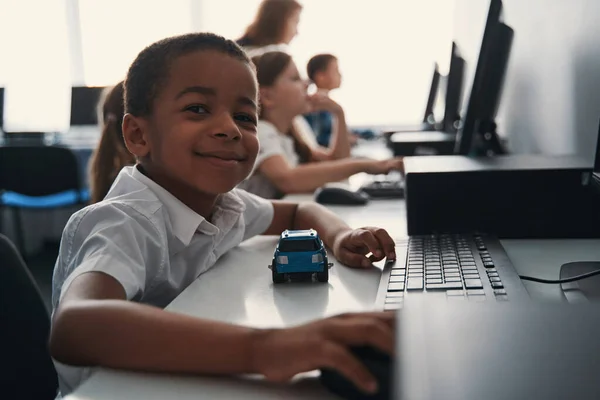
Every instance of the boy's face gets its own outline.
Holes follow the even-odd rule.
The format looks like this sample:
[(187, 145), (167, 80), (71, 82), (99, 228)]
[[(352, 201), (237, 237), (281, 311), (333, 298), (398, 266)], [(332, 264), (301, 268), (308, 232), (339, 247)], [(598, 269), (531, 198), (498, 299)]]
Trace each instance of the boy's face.
[(259, 145), (256, 132), (257, 114), (257, 85), (253, 71), (248, 65), (232, 57), (217, 51), (198, 51), (177, 58), (172, 62), (167, 80), (154, 101), (152, 115), (147, 118), (133, 118), (139, 126), (139, 133), (124, 133), (129, 149), (142, 159), (141, 164), (153, 179), (178, 197), (199, 192), (213, 195), (228, 192), (249, 175), (257, 156)]
[(330, 90), (338, 89), (341, 85), (342, 80), (342, 76), (339, 69), (338, 61), (335, 58), (328, 63), (327, 68), (323, 71), (317, 73), (316, 82), (315, 82), (319, 88)]

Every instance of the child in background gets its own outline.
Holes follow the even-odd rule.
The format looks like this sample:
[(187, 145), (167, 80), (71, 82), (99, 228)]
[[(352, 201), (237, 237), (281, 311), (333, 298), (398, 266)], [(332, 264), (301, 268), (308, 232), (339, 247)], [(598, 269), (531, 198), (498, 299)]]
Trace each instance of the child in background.
[[(297, 68), (290, 56), (282, 52), (269, 52), (253, 59), (257, 69), (257, 77), (260, 89), (261, 113), (258, 129), (258, 134), (261, 145), (253, 175), (239, 186), (250, 192), (266, 198), (277, 198), (286, 194), (312, 192), (327, 183), (341, 181), (357, 173), (384, 174), (394, 170), (402, 170), (402, 159), (379, 160), (355, 159), (349, 158), (350, 150), (344, 113), (341, 107), (327, 96), (320, 93), (311, 96), (307, 95), (307, 83), (301, 79)], [(292, 124), (297, 116), (307, 113), (311, 109), (323, 109), (332, 113), (335, 117), (336, 122), (329, 149), (310, 147), (294, 130)], [(301, 158), (307, 161), (300, 165)]]
[(286, 329), (255, 329), (168, 312), (162, 309), (203, 273), (214, 266), (219, 257), (246, 239), (259, 234), (278, 235), (285, 229), (315, 228), (338, 261), (352, 267), (368, 267), (382, 258), (395, 259), (394, 242), (385, 230), (370, 227), (352, 230), (337, 216), (318, 204), (269, 201), (235, 188), (251, 172), (260, 147), (257, 136), (258, 88), (254, 68), (244, 51), (233, 42), (212, 34), (196, 33), (165, 39), (145, 48), (132, 63), (125, 81), (125, 113), (122, 128), (127, 149), (137, 157), (138, 165), (123, 168), (104, 200), (75, 213), (65, 227), (53, 279), (53, 313), (50, 348), (59, 377), (61, 395), (67, 395), (92, 373), (91, 367), (179, 373), (229, 374), (258, 373), (273, 381), (286, 381), (298, 373), (326, 367), (335, 369), (366, 391), (376, 391), (376, 382), (367, 369), (349, 352), (349, 346), (368, 345), (392, 353), (394, 313), (362, 313), (337, 316)]
[[(307, 65), (307, 73), (309, 80), (315, 84), (317, 91), (329, 97), (330, 91), (337, 89), (341, 86), (342, 76), (340, 72), (337, 58), (330, 54), (320, 54), (311, 58)], [(328, 110), (318, 110), (304, 115), (304, 117), (315, 133), (318, 144), (324, 147), (329, 147), (335, 118)], [(374, 135), (372, 131), (365, 130), (359, 131), (349, 132), (351, 144), (357, 141), (357, 137), (372, 138)]]
[(98, 145), (91, 157), (89, 169), (89, 180), (92, 204), (100, 201), (105, 197), (118, 174), (124, 166), (135, 164), (135, 158), (126, 148), (121, 127), (124, 114), (123, 95), (123, 81), (106, 91), (103, 95), (98, 119), (102, 121), (101, 137)]

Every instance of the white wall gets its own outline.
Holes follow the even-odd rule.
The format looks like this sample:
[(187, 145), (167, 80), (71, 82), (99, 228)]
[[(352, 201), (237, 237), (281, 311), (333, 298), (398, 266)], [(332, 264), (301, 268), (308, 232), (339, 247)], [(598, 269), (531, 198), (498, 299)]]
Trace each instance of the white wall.
[[(587, 157), (593, 157), (598, 131), (598, 122), (600, 118), (600, 0), (504, 0), (504, 21), (516, 31), (498, 118), (500, 134), (508, 137), (511, 150), (520, 153), (577, 154)], [(457, 0), (454, 33), (468, 62), (467, 88), (470, 88), (488, 5), (488, 1), (478, 0)]]

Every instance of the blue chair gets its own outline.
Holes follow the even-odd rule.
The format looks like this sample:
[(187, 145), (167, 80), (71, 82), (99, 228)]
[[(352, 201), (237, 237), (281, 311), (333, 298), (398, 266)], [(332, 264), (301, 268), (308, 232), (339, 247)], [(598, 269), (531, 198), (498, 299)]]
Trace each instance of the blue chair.
[(20, 209), (48, 209), (87, 204), (89, 200), (89, 191), (81, 188), (81, 182), (77, 157), (71, 150), (65, 147), (53, 146), (8, 145), (0, 148), (0, 208), (8, 208), (12, 210), (17, 245), (22, 254), (25, 255), (25, 244), (21, 213)]

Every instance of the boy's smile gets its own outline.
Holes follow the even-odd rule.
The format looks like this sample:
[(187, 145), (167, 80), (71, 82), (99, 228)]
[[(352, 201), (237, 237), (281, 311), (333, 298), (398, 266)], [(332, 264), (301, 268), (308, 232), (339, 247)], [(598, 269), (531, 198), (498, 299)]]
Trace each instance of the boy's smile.
[(259, 147), (256, 129), (258, 117), (257, 96), (258, 90), (254, 72), (247, 63), (217, 51), (205, 50), (190, 53), (179, 57), (171, 62), (168, 78), (159, 86), (150, 117), (132, 117), (139, 126), (139, 135), (128, 133), (130, 150), (138, 156), (145, 172), (154, 180), (182, 201), (203, 198), (212, 204), (218, 195), (229, 191), (246, 178), (252, 169)]

